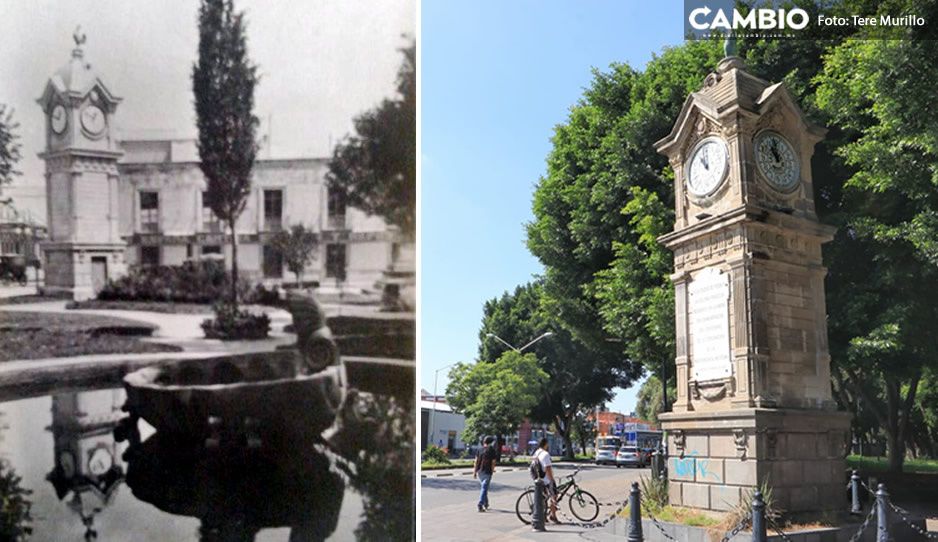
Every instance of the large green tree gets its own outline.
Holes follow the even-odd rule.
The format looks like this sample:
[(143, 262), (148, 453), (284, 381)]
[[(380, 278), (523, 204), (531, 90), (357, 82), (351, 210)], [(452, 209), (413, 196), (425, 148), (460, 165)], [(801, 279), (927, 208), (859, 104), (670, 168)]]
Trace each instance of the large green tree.
[(258, 119), (253, 113), (255, 88), (258, 81), (257, 67), (248, 59), (244, 13), (235, 11), (232, 0), (202, 0), (199, 11), (199, 38), (198, 59), (192, 70), (193, 89), (198, 131), (198, 147), (201, 169), (207, 181), (207, 202), (216, 216), (228, 225), (232, 255), (231, 300), (237, 304), (238, 278), (238, 247), (236, 223), (246, 205), (250, 189), (253, 165), (258, 148), (256, 137)]
[(938, 191), (938, 116), (934, 100), (934, 88), (938, 81), (938, 69), (933, 60), (938, 53), (938, 42), (927, 40), (854, 40), (836, 47), (825, 59), (823, 71), (818, 77), (817, 103), (845, 133), (835, 152), (849, 173), (838, 212), (831, 215), (841, 230), (828, 252), (830, 270), (829, 299), (831, 345), (838, 382), (863, 400), (886, 433), (890, 470), (900, 470), (906, 451), (918, 388), (928, 369), (938, 367), (938, 338), (933, 330), (938, 316)]
[(521, 347), (533, 339), (548, 331), (554, 334), (537, 342), (525, 351), (534, 353), (539, 367), (548, 375), (548, 381), (541, 388), (541, 395), (529, 414), (533, 421), (552, 424), (565, 443), (568, 456), (572, 456), (572, 429), (578, 415), (583, 411), (613, 399), (613, 389), (629, 387), (638, 375), (641, 366), (629, 362), (622, 354), (620, 345), (607, 341), (591, 344), (581, 341), (565, 328), (545, 303), (544, 285), (539, 281), (520, 286), (511, 294), (506, 293), (485, 303), (483, 320), (479, 335), (480, 341), (479, 360), (492, 362), (511, 349), (490, 334), (494, 335), (516, 347)]
[(457, 412), (463, 413), (466, 417), (466, 427), (463, 434), (464, 442), (474, 442), (484, 435), (507, 435), (514, 432), (538, 401), (541, 389), (548, 377), (539, 367), (534, 355), (508, 351), (499, 356), (495, 362), (459, 363), (449, 372), (450, 381), (446, 390), (447, 403)]
[(385, 99), (379, 106), (354, 118), (355, 134), (348, 136), (336, 146), (327, 177), (329, 187), (345, 192), (348, 204), (386, 219), (389, 223), (399, 226), (403, 233), (413, 237), (415, 232), (416, 206), (416, 45), (403, 49), (404, 60), (398, 74), (397, 87), (398, 95), (392, 99)]

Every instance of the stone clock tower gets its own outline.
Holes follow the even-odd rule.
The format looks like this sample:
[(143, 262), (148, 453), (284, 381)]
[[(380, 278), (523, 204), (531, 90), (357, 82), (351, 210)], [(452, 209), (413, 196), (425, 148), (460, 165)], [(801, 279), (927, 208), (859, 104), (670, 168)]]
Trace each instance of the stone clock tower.
[(783, 84), (764, 81), (747, 72), (742, 58), (728, 55), (704, 81), (701, 89), (688, 97), (670, 134), (655, 144), (657, 150), (668, 157), (675, 174), (675, 230), (658, 240), (674, 252), (675, 274), (677, 397), (672, 412), (660, 417), (669, 436), (669, 496), (671, 504), (726, 511), (759, 484), (768, 483), (779, 506), (789, 512), (813, 512), (842, 508), (850, 418), (846, 413), (836, 412), (831, 392), (821, 245), (832, 239), (835, 229), (816, 220), (810, 156), (826, 130), (810, 123)]
[(56, 72), (48, 81), (42, 95), (37, 101), (46, 115), (46, 150), (39, 155), (46, 163), (46, 188), (49, 240), (42, 245), (45, 261), (45, 290), (49, 292), (69, 292), (76, 299), (86, 299), (94, 296), (108, 280), (126, 274), (125, 245), (118, 232), (118, 179), (117, 162), (121, 155), (112, 133), (112, 119), (121, 98), (114, 96), (85, 59), (82, 47), (87, 38), (77, 29), (74, 37), (76, 44), (70, 62)]

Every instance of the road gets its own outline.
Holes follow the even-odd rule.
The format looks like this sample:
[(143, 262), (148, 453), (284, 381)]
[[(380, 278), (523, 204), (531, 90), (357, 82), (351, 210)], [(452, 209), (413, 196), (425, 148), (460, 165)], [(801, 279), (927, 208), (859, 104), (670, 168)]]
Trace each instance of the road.
[[(548, 533), (533, 533), (530, 527), (521, 523), (515, 515), (515, 503), (520, 493), (532, 483), (526, 467), (497, 469), (490, 487), (489, 500), (492, 508), (481, 514), (476, 509), (479, 491), (479, 482), (471, 476), (471, 468), (455, 469), (448, 471), (427, 471), (421, 479), (421, 539), (431, 541), (491, 541), (506, 542), (520, 540), (547, 540), (554, 542), (592, 540), (609, 540), (602, 532), (569, 525), (548, 525)], [(576, 479), (581, 488), (593, 494), (601, 502), (599, 521), (608, 517), (619, 507), (602, 503), (619, 503), (626, 499), (631, 483), (648, 474), (649, 468), (634, 469), (579, 464), (582, 470)], [(556, 464), (556, 475), (572, 474), (577, 464)], [(561, 519), (571, 518), (566, 499), (562, 502)]]

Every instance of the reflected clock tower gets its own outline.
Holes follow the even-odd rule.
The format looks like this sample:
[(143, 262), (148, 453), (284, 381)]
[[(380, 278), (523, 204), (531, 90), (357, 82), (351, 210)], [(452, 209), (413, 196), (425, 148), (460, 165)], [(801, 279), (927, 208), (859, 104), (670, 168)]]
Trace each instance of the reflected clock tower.
[(49, 292), (68, 292), (76, 299), (86, 299), (94, 296), (107, 281), (126, 274), (125, 242), (120, 238), (118, 228), (118, 180), (117, 161), (122, 155), (113, 136), (113, 118), (121, 99), (112, 93), (86, 60), (83, 48), (87, 38), (78, 28), (74, 35), (75, 44), (70, 61), (49, 79), (38, 102), (46, 116), (46, 147), (40, 156), (46, 163), (46, 191), (49, 240), (42, 244), (45, 261), (45, 290)]

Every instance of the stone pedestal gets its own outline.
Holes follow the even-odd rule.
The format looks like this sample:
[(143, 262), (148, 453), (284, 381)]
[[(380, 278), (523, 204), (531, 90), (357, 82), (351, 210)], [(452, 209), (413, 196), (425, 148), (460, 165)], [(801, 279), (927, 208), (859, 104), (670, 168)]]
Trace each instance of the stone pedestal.
[(125, 258), (125, 244), (88, 244), (64, 242), (48, 242), (41, 245), (45, 259), (46, 274), (42, 291), (47, 294), (66, 294), (76, 301), (80, 301), (94, 298), (108, 279), (124, 276), (127, 272), (127, 266)]
[(747, 408), (705, 413), (671, 413), (660, 416), (668, 436), (669, 462), (668, 466), (670, 502), (674, 505), (721, 511), (732, 509), (754, 489), (764, 484), (770, 487), (777, 507), (789, 513), (817, 513), (843, 509), (846, 474), (845, 457), (849, 441), (850, 417), (848, 413), (786, 409)]

